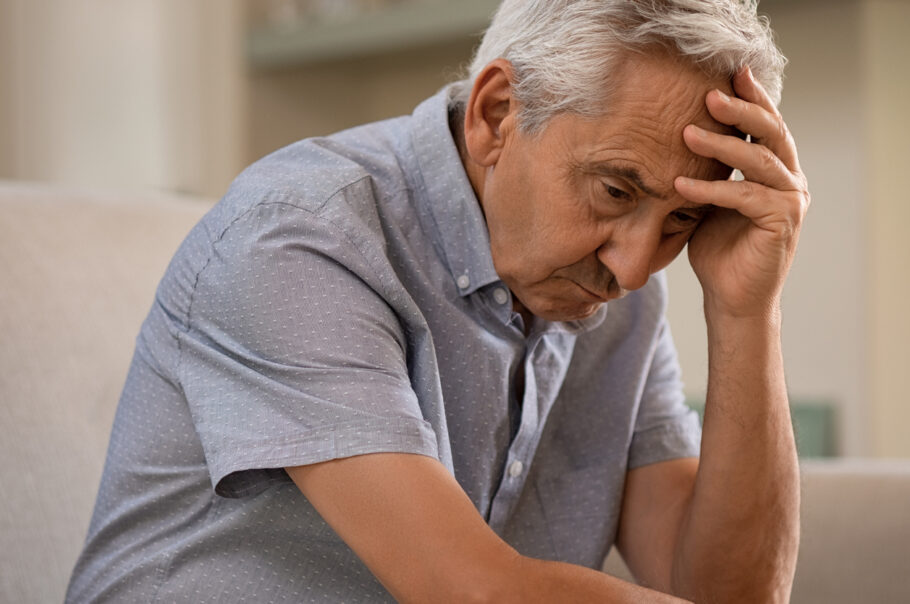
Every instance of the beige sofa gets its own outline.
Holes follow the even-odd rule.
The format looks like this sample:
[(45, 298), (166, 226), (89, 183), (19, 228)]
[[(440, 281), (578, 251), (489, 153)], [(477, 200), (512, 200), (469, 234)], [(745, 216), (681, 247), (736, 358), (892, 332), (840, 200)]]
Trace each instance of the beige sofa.
[[(0, 477), (0, 603), (59, 602), (85, 533), (105, 454), (108, 433), (137, 330), (150, 305), (155, 285), (182, 237), (212, 202), (169, 195), (100, 193), (0, 181)], [(803, 537), (793, 603), (910, 602), (910, 462), (846, 462), (804, 464)], [(622, 564), (614, 554), (606, 561), (609, 570), (623, 575)]]

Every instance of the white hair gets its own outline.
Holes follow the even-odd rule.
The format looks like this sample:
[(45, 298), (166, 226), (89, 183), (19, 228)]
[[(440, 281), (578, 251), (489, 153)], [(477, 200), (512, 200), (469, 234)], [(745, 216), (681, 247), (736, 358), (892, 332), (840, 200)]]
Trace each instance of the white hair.
[(503, 0), (475, 53), (467, 78), (455, 85), (452, 99), (455, 104), (466, 104), (474, 81), (491, 61), (501, 57), (509, 61), (513, 71), (513, 90), (519, 105), (519, 128), (528, 133), (539, 132), (550, 118), (559, 113), (573, 113), (592, 118), (606, 114), (604, 102), (619, 83), (610, 80), (628, 52), (647, 53), (662, 48), (695, 65), (711, 78), (730, 79), (741, 67), (748, 65), (776, 104), (780, 101), (783, 71), (786, 60), (775, 44), (767, 18), (757, 15), (757, 0)]

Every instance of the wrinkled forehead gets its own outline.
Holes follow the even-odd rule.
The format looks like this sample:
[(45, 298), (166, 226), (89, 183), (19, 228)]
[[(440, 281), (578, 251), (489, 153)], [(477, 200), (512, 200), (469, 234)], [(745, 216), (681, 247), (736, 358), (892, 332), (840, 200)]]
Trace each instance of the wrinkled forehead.
[(697, 63), (659, 47), (646, 52), (628, 52), (620, 60), (611, 74), (605, 92), (604, 113), (608, 115), (621, 112), (628, 116), (637, 114), (646, 119), (650, 117), (669, 127), (673, 123), (693, 123), (711, 130), (731, 134), (736, 132), (735, 128), (717, 122), (710, 114), (705, 103), (707, 92), (717, 89), (733, 97), (733, 74), (722, 75), (709, 73)]
[(711, 90), (716, 89), (732, 95), (732, 83), (726, 79), (709, 76), (694, 66), (665, 55), (651, 56), (633, 55), (614, 72), (615, 85), (605, 101), (603, 115), (598, 118), (576, 122), (576, 127), (570, 128), (572, 152), (577, 166), (596, 169), (606, 163), (633, 171), (653, 185), (651, 189), (661, 191), (663, 196), (673, 196), (673, 179), (680, 175), (711, 180), (729, 178), (730, 168), (715, 160), (696, 155), (684, 144), (683, 131), (690, 123), (721, 134), (739, 135), (738, 130), (713, 119), (704, 100)]

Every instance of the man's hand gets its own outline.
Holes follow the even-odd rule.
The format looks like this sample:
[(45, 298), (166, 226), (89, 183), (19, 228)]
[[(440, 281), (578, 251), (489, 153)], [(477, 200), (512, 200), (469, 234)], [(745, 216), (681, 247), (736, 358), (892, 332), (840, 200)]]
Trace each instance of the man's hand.
[(693, 125), (684, 130), (684, 140), (693, 153), (715, 159), (742, 172), (746, 180), (708, 181), (676, 178), (676, 190), (689, 201), (718, 207), (696, 231), (689, 243), (689, 259), (704, 289), (706, 312), (717, 312), (734, 317), (767, 317), (769, 312), (776, 311), (784, 281), (795, 253), (801, 224), (810, 202), (806, 180), (800, 169), (795, 144), (781, 116), (763, 88), (754, 79), (749, 68), (743, 68), (732, 81), (738, 98), (731, 98), (717, 90), (710, 92), (706, 99), (708, 110), (717, 121), (735, 127), (753, 138), (751, 143), (737, 137), (710, 132)]
[[(696, 203), (713, 205), (717, 209), (697, 228), (689, 243), (689, 259), (702, 285), (708, 331), (709, 372), (700, 460), (690, 498), (677, 513), (679, 524), (668, 577), (673, 592), (696, 601), (783, 603), (789, 600), (799, 541), (799, 470), (789, 411), (780, 342), (780, 294), (796, 250), (801, 224), (810, 202), (805, 179), (799, 167), (795, 145), (777, 109), (747, 68), (734, 76), (735, 99), (712, 90), (705, 99), (708, 110), (715, 119), (753, 137), (752, 142), (687, 126), (682, 135), (693, 153), (717, 160), (744, 173), (745, 181), (705, 181), (677, 178), (675, 186), (681, 195)], [(628, 496), (653, 490), (654, 471), (637, 475), (638, 486)], [(641, 575), (659, 585), (666, 581), (667, 569), (653, 564)], [(634, 566), (644, 567), (642, 551), (631, 538), (624, 540)], [(635, 506), (631, 498), (624, 506)]]

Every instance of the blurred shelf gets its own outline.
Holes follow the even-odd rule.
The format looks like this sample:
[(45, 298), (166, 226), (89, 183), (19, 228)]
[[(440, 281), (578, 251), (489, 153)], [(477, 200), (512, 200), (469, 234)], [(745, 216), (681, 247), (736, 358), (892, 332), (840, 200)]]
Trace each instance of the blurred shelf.
[(351, 17), (342, 21), (332, 21), (305, 23), (297, 26), (263, 28), (250, 32), (247, 41), (247, 57), (252, 67), (264, 69), (304, 65), (380, 54), (468, 38), (483, 33), (500, 0), (466, 0), (448, 1), (436, 0), (401, 4)]

